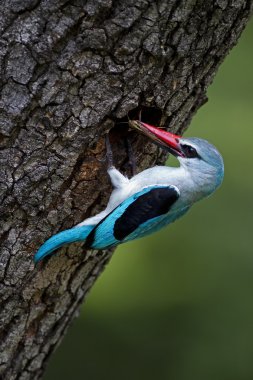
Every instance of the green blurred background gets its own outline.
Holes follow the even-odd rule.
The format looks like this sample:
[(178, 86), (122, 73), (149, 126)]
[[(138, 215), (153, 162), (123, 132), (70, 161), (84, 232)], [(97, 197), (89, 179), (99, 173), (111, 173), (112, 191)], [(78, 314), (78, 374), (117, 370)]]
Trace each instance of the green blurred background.
[(74, 324), (52, 359), (44, 379), (86, 379), (90, 380), (103, 379), (124, 379), (215, 380), (253, 380), (253, 230), (252, 225), (253, 203), (253, 146), (252, 142), (253, 134), (253, 22), (248, 26), (237, 45), (226, 59), (208, 92), (209, 101), (196, 115), (186, 135), (203, 137), (214, 143), (223, 154), (225, 162), (225, 180), (221, 188), (210, 198), (199, 203), (182, 219), (159, 233), (144, 239), (124, 245), (118, 248), (113, 258), (89, 295), (80, 317)]

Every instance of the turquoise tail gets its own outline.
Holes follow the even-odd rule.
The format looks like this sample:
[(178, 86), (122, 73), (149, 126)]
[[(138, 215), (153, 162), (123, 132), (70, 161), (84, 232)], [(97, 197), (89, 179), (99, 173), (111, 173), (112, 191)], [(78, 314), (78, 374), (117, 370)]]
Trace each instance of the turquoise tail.
[(53, 236), (46, 241), (39, 249), (34, 256), (34, 260), (35, 264), (36, 264), (44, 258), (49, 255), (54, 251), (66, 244), (73, 243), (71, 242), (85, 241), (86, 238), (91, 231), (94, 227), (94, 225), (83, 225), (85, 226), (76, 227), (63, 231)]

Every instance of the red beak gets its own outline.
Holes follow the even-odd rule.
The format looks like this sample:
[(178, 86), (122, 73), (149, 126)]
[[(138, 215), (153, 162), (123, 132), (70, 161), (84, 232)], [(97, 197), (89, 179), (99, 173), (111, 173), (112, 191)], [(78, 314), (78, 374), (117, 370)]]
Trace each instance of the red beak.
[(180, 140), (181, 136), (176, 135), (158, 128), (142, 122), (141, 121), (133, 120), (129, 121), (129, 125), (133, 128), (137, 129), (157, 143), (161, 147), (166, 149), (171, 153), (176, 156), (184, 156), (182, 149), (180, 145)]

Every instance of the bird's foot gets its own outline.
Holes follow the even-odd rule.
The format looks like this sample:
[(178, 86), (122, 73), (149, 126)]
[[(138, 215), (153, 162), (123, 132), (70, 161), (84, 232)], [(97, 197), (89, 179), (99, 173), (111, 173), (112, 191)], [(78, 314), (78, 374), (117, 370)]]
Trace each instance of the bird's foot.
[(133, 177), (136, 173), (136, 160), (133, 151), (132, 146), (130, 142), (129, 138), (126, 137), (125, 140), (125, 144), (127, 152), (128, 158), (128, 163), (131, 169), (131, 173)]
[(113, 163), (113, 154), (111, 145), (109, 137), (109, 134), (106, 134), (105, 138), (106, 152), (106, 157), (107, 161), (108, 169), (112, 168), (114, 166)]

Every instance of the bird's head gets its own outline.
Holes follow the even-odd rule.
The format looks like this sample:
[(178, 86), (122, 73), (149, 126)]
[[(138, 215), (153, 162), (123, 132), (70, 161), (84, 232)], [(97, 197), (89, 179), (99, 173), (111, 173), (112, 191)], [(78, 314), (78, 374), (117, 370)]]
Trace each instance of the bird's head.
[(172, 154), (177, 157), (181, 164), (190, 171), (212, 176), (215, 182), (214, 184), (215, 188), (221, 184), (224, 174), (224, 166), (222, 156), (214, 146), (204, 139), (196, 138), (184, 138), (140, 121), (135, 120), (129, 122), (131, 127), (137, 129), (145, 135), (152, 139), (155, 143)]

